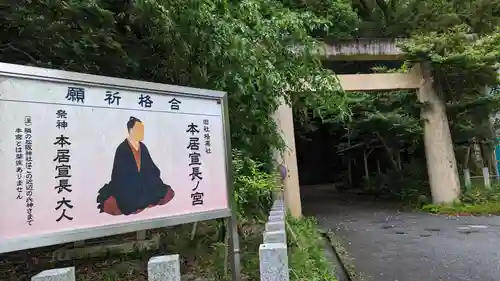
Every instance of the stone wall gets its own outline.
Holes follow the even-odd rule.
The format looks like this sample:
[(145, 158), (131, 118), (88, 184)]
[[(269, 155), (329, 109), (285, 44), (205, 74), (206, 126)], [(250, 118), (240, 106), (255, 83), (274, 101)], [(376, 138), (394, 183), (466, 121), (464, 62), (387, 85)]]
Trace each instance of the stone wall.
[(259, 248), (260, 274), (260, 281), (289, 281), (289, 272), (287, 246), (286, 223), (286, 216), (284, 203), (282, 199), (276, 199), (270, 212), (263, 236), (263, 242)]

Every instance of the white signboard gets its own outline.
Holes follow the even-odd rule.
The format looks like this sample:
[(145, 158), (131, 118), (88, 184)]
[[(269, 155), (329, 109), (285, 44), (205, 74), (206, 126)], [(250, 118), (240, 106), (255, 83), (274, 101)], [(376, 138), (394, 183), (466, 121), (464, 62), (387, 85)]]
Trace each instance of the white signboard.
[(176, 224), (230, 216), (228, 174), (230, 155), (227, 133), (226, 96), (221, 92), (158, 84), (13, 65), (0, 63), (0, 192), (0, 253)]

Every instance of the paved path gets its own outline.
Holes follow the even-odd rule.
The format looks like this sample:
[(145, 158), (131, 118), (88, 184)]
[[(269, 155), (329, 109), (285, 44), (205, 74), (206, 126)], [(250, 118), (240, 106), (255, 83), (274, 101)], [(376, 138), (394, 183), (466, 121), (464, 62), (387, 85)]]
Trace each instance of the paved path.
[(435, 281), (445, 280), (460, 281), (500, 281), (500, 217), (451, 217), (412, 212), (401, 212), (389, 203), (353, 195), (338, 195), (331, 191), (302, 189), (304, 215), (315, 215), (323, 228), (334, 230), (341, 239), (347, 251), (354, 260), (354, 265), (367, 281)]

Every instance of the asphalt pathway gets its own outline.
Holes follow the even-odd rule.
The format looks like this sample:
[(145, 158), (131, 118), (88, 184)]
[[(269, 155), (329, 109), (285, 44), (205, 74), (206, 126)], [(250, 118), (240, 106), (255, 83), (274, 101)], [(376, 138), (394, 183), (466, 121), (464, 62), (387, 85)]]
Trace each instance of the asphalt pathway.
[(351, 257), (356, 270), (368, 281), (438, 281), (442, 280), (465, 281), (500, 281), (500, 217), (454, 217), (433, 215), (415, 212), (402, 212), (391, 202), (355, 195), (339, 195), (330, 188), (313, 188), (305, 187), (301, 190), (304, 214), (315, 216), (323, 229), (335, 232)]

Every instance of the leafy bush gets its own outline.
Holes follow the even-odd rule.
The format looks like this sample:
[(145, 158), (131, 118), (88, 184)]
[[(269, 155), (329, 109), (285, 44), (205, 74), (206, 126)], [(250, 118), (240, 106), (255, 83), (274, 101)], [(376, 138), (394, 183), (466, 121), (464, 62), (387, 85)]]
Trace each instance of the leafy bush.
[(270, 209), (272, 204), (273, 192), (275, 191), (277, 184), (277, 175), (266, 173), (264, 167), (264, 163), (256, 161), (245, 155), (238, 150), (233, 150), (232, 154), (233, 158), (234, 182), (235, 194), (238, 213), (240, 216), (250, 218), (263, 218)]
[(463, 192), (461, 198), (461, 202), (465, 204), (484, 204), (488, 202), (500, 202), (500, 184), (494, 184), (489, 188), (485, 188), (483, 184), (477, 184), (479, 185), (474, 185), (468, 189)]
[(317, 226), (317, 223), (315, 219), (310, 217), (302, 218), (295, 218), (291, 216), (287, 216), (288, 231), (287, 235), (290, 252), (290, 274), (291, 280), (298, 281), (306, 280), (311, 281), (335, 281), (336, 279), (325, 256), (324, 250), (321, 244), (322, 238)]
[(453, 204), (430, 204), (423, 206), (422, 210), (427, 212), (434, 213), (456, 215), (479, 215), (500, 214), (500, 184), (493, 184), (490, 188), (486, 188), (482, 185), (474, 185), (468, 189), (463, 189), (460, 201)]
[(426, 196), (430, 196), (430, 188), (427, 179), (425, 163), (414, 161), (409, 163), (403, 163), (401, 171), (392, 171), (387, 174), (388, 180), (388, 185), (392, 192), (398, 196), (403, 202), (413, 204), (417, 202), (419, 197), (423, 195)]
[(425, 162), (415, 160), (408, 163), (402, 163), (401, 170), (389, 169), (380, 174), (371, 175), (370, 186), (365, 185), (365, 189), (381, 196), (400, 200), (405, 203), (412, 205), (417, 204), (424, 198), (430, 198), (431, 194), (426, 172)]

